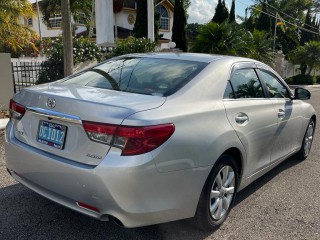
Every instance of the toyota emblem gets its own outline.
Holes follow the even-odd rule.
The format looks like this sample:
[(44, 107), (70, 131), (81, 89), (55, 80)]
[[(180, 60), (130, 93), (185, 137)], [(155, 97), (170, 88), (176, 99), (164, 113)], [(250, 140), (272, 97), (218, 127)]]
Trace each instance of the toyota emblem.
[(54, 108), (56, 106), (56, 102), (54, 98), (48, 98), (47, 102), (47, 106), (50, 108)]

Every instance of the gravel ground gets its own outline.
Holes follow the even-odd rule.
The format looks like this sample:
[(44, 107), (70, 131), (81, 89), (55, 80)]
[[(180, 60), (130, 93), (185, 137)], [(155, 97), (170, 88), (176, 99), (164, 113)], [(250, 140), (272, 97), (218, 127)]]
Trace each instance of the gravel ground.
[[(284, 162), (241, 192), (237, 196), (236, 204), (224, 225), (214, 232), (201, 232), (191, 226), (185, 221), (180, 221), (134, 229), (125, 229), (108, 222), (100, 222), (67, 209), (40, 196), (13, 180), (6, 172), (3, 144), (4, 138), (0, 131), (0, 239), (135, 239), (247, 239), (320, 239), (320, 177), (319, 179), (320, 165), (319, 159), (320, 153), (320, 131), (318, 126), (312, 151), (307, 160), (300, 162), (292, 158)], [(319, 114), (320, 110), (320, 88), (311, 89), (312, 97), (311, 101)]]

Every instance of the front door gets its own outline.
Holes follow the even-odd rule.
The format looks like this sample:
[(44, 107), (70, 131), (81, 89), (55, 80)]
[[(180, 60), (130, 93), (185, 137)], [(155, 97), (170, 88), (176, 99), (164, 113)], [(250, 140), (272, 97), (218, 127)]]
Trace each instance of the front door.
[(235, 130), (246, 151), (247, 159), (246, 176), (250, 176), (270, 163), (270, 157), (274, 138), (278, 124), (278, 120), (272, 102), (264, 95), (266, 94), (256, 73), (255, 69), (249, 68), (246, 64), (242, 69), (241, 65), (234, 69), (229, 82), (230, 86), (230, 93), (225, 95), (224, 103), (228, 120)]

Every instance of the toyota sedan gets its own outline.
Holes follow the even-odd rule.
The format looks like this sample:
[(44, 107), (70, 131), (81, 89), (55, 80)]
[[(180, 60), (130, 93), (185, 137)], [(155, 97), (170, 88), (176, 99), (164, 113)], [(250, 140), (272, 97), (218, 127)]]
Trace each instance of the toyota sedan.
[(111, 220), (125, 227), (136, 227), (188, 218), (202, 229), (214, 229), (224, 222), (234, 202), (236, 193), (290, 156), (303, 160), (307, 157), (311, 148), (316, 122), (316, 115), (312, 106), (302, 100), (310, 99), (310, 91), (297, 87), (293, 93), (279, 75), (267, 65), (250, 59), (216, 55), (160, 53), (127, 55), (110, 59), (89, 69), (56, 82), (26, 88), (14, 96), (10, 103), (11, 119), (6, 128), (6, 147), (7, 169), (12, 177), (30, 189), (55, 202), (91, 217), (104, 221)]

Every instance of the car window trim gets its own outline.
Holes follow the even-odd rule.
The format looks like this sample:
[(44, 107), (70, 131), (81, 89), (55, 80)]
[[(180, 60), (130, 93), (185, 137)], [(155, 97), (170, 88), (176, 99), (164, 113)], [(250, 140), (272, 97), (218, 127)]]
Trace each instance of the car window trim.
[[(292, 93), (290, 89), (284, 84), (283, 83), (278, 77), (269, 70), (264, 68), (258, 67), (255, 69), (258, 71), (256, 71), (261, 82), (263, 82), (264, 87), (266, 92), (269, 99), (277, 99), (292, 100)], [(260, 75), (260, 71), (263, 71), (272, 76), (285, 88), (289, 97), (281, 98), (271, 98), (265, 81), (262, 75), (261, 73)]]
[[(267, 99), (266, 90), (265, 86), (264, 85), (258, 75), (256, 69), (257, 66), (255, 62), (235, 62), (231, 67), (231, 69), (228, 81), (229, 81), (233, 92), (234, 98), (233, 98), (230, 100), (235, 99)], [(262, 91), (264, 96), (261, 98), (238, 98), (236, 97), (233, 85), (231, 81), (232, 74), (237, 70), (241, 70), (239, 69), (252, 69), (255, 73), (256, 74), (262, 88)], [(229, 99), (231, 98), (227, 98), (225, 99)]]

